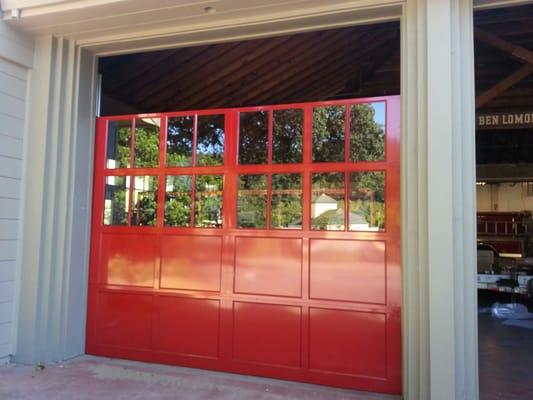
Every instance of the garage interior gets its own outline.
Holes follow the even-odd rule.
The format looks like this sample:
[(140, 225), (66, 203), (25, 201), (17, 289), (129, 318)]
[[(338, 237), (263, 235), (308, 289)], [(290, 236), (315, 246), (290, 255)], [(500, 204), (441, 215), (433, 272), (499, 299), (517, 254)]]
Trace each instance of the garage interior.
[[(500, 319), (492, 315), (494, 303), (524, 304), (532, 312), (531, 294), (532, 286), (527, 276), (533, 275), (532, 217), (533, 207), (533, 123), (527, 115), (533, 116), (533, 5), (477, 11), (475, 17), (476, 136), (478, 227), (479, 346), (481, 399), (526, 398), (533, 388), (529, 376), (533, 370), (533, 361), (528, 356), (533, 348), (533, 330), (526, 319), (516, 324), (510, 319)], [(393, 95), (400, 95), (400, 31), (398, 22), (361, 26), (263, 39), (101, 58), (98, 65), (101, 78), (101, 95), (100, 116), (253, 106)], [(486, 125), (496, 117), (501, 119), (520, 114), (522, 122)]]
[(533, 361), (530, 356), (533, 349), (532, 291), (533, 287), (533, 221), (533, 101), (533, 5), (476, 12), (475, 17), (476, 139), (477, 181), (478, 277), (480, 386), (482, 399), (498, 399), (502, 398), (525, 399), (529, 397), (533, 387), (529, 377), (533, 371)]

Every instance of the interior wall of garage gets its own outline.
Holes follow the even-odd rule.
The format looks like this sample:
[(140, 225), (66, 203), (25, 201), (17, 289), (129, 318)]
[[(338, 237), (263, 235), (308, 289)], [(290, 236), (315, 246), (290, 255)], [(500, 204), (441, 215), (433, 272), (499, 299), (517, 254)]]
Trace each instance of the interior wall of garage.
[(501, 183), (489, 183), (477, 186), (477, 207), (478, 211), (500, 211), (504, 212), (509, 211), (533, 211), (533, 194), (528, 189), (532, 183), (527, 182), (503, 182)]
[[(404, 282), (404, 392), (407, 399), (477, 399), (477, 336), (473, 245), (475, 224), (475, 180), (474, 147), (472, 2), (468, 0), (407, 0), (402, 12), (402, 251)], [(83, 352), (86, 295), (94, 117), (95, 57), (99, 52), (118, 53), (136, 48), (147, 48), (157, 40), (153, 36), (133, 41), (100, 38), (81, 47), (76, 41), (48, 36), (36, 39), (34, 78), (31, 87), (30, 119), (27, 135), (32, 144), (27, 162), (23, 258), (20, 316), (16, 359), (27, 362), (46, 362), (68, 358)], [(197, 41), (216, 41), (223, 37), (235, 39), (270, 35), (284, 29), (272, 22), (233, 29), (227, 27), (202, 32), (167, 35), (161, 41), (188, 44), (195, 36)], [(356, 2), (339, 17), (337, 24), (360, 23), (357, 11), (374, 9), (374, 21), (390, 18), (391, 10), (383, 5), (398, 7), (405, 2)], [(292, 21), (290, 30), (311, 30), (319, 24), (310, 17), (307, 21)], [(328, 25), (322, 20), (319, 26), (336, 26), (334, 17)]]
[(27, 90), (33, 55), (33, 45), (31, 40), (15, 31), (0, 21), (0, 364), (4, 361), (8, 360), (8, 356), (14, 353), (17, 299), (17, 266), (20, 261), (19, 250), (21, 237), (19, 227), (22, 215), (22, 202), (24, 146), (24, 131), (26, 118)]

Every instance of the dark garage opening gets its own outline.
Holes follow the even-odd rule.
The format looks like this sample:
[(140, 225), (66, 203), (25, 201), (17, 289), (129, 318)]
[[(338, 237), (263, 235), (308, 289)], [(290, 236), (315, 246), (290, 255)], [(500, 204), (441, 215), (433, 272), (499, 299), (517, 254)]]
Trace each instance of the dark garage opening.
[(399, 22), (384, 23), (269, 38), (108, 57), (99, 60), (99, 71), (102, 77), (101, 116), (108, 115), (236, 107), (318, 101), (348, 98), (396, 95), (400, 93), (400, 35)]
[(530, 377), (533, 371), (531, 352), (533, 348), (533, 304), (531, 300), (533, 288), (533, 219), (533, 82), (533, 6), (500, 8), (476, 12), (474, 20), (475, 34), (476, 121), (478, 267), (479, 333), (480, 395), (481, 400), (502, 399), (530, 399), (533, 387)]

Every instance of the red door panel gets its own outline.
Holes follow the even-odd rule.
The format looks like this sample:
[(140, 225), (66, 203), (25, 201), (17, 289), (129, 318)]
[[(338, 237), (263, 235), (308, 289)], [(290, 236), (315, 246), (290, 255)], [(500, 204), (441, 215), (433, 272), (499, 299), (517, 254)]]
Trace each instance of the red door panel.
[(157, 300), (157, 321), (154, 331), (156, 335), (154, 342), (154, 348), (159, 352), (218, 358), (219, 354), (220, 314), (220, 301), (212, 299), (195, 299), (171, 296), (160, 296)]
[(105, 117), (97, 119), (86, 352), (91, 354), (187, 366), (389, 393), (401, 393), (401, 271), (400, 267), (399, 96), (231, 109), (193, 111), (159, 114)]
[(266, 304), (243, 302), (235, 302), (233, 312), (233, 360), (278, 366), (300, 367), (301, 363), (301, 307), (278, 304)]
[(386, 283), (385, 279), (386, 267), (385, 242), (368, 240), (363, 241), (357, 240), (352, 241), (324, 239), (311, 239), (310, 250), (310, 298), (319, 299), (368, 303), (385, 304), (386, 296)]
[(237, 237), (235, 255), (235, 293), (242, 293), (277, 296), (301, 297), (302, 263), (302, 238), (269, 238)]
[(386, 378), (386, 318), (384, 314), (343, 310), (311, 308), (310, 313), (310, 368), (318, 370), (379, 378)]
[(167, 289), (200, 290), (220, 292), (221, 265), (222, 251), (222, 238), (218, 236), (187, 236), (183, 235), (175, 236), (165, 235), (161, 237), (161, 264), (160, 287)]

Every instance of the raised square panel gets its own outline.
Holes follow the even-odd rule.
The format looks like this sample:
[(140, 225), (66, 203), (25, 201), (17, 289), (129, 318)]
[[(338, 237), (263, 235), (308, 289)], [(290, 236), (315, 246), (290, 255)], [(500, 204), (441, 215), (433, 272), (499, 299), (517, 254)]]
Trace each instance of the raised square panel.
[(235, 274), (235, 292), (242, 293), (296, 297), (301, 297), (302, 244), (302, 239), (276, 238), (252, 238), (238, 237), (236, 241)]
[(160, 284), (162, 288), (190, 290), (215, 291), (220, 291), (220, 285), (221, 257), (222, 247), (222, 238), (218, 236), (162, 236), (161, 241), (161, 279)]
[(234, 313), (233, 356), (235, 360), (270, 365), (301, 367), (301, 308), (296, 306), (265, 304), (241, 302), (235, 302), (234, 307)]
[(384, 314), (339, 310), (311, 308), (310, 313), (310, 368), (312, 369), (344, 374), (377, 377), (386, 377), (386, 320)]
[(385, 290), (386, 284), (385, 251), (385, 243), (381, 241), (337, 240), (330, 240), (312, 239), (310, 243), (310, 298), (356, 302), (384, 304), (386, 299)]
[(98, 307), (97, 322), (95, 327), (97, 340), (97, 344), (101, 345), (139, 349), (149, 349), (151, 345), (152, 295), (145, 295), (114, 293), (100, 293), (98, 296)]
[(158, 319), (155, 346), (158, 351), (170, 353), (210, 357), (218, 357), (219, 319), (219, 300), (181, 298), (177, 297), (163, 296), (158, 299)]
[(102, 236), (102, 267), (105, 272), (105, 283), (112, 285), (124, 285), (148, 287), (153, 287), (155, 262), (156, 258), (155, 250), (156, 237), (152, 235), (118, 234), (107, 234)]

